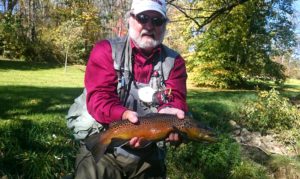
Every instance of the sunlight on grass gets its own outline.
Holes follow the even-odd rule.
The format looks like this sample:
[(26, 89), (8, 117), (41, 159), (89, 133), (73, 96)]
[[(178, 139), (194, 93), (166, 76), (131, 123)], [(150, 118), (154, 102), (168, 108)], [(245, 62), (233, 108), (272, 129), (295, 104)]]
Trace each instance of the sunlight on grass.
[(286, 90), (297, 92), (300, 92), (300, 80), (294, 79), (288, 79), (285, 84), (285, 86), (284, 84)]
[(27, 70), (28, 71), (21, 70), (17, 70), (13, 69), (9, 70), (0, 70), (0, 77), (1, 75), (0, 82), (1, 86), (9, 85), (28, 86), (32, 86), (55, 87), (83, 87), (83, 81), (84, 75), (83, 66), (79, 66), (78, 65), (74, 66), (70, 66), (65, 74), (64, 70), (65, 69), (61, 67), (57, 68), (34, 70), (35, 71)]

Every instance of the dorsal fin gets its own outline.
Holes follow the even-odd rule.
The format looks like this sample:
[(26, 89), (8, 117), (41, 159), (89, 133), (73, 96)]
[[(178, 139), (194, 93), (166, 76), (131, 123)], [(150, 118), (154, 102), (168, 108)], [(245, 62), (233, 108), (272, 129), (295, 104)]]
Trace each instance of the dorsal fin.
[(157, 116), (159, 114), (157, 113), (149, 113), (147, 114), (143, 117), (148, 117)]
[(108, 128), (116, 127), (121, 125), (127, 122), (130, 123), (128, 120), (119, 120), (117, 121), (111, 122), (108, 126)]
[(113, 121), (115, 122), (111, 122), (109, 125), (109, 128), (111, 128), (111, 127), (116, 125), (120, 122), (118, 121)]

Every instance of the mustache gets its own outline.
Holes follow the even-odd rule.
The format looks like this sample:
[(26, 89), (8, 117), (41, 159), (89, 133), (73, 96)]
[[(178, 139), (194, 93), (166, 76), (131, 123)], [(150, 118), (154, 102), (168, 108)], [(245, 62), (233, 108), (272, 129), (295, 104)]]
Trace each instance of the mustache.
[(150, 36), (154, 36), (155, 37), (156, 36), (156, 32), (152, 31), (150, 31), (143, 29), (140, 34), (140, 36), (146, 35)]

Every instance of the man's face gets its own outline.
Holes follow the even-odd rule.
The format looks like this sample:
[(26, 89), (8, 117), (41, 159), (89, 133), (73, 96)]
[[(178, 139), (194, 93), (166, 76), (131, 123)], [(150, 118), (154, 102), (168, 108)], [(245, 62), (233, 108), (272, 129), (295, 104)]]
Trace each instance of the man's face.
[(166, 21), (164, 17), (159, 13), (155, 11), (146, 11), (136, 15), (133, 15), (133, 13), (129, 19), (129, 35), (133, 40), (138, 47), (143, 49), (146, 50), (151, 50), (158, 45), (162, 43), (165, 34), (166, 26)]

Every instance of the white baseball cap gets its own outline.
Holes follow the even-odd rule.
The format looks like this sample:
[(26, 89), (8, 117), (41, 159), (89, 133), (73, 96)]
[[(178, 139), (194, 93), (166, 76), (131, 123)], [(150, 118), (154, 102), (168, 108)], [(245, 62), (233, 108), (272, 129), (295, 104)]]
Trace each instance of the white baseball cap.
[(135, 15), (145, 11), (147, 11), (151, 10), (156, 11), (160, 13), (165, 17), (166, 17), (166, 4), (165, 0), (133, 0), (132, 3), (131, 9)]

